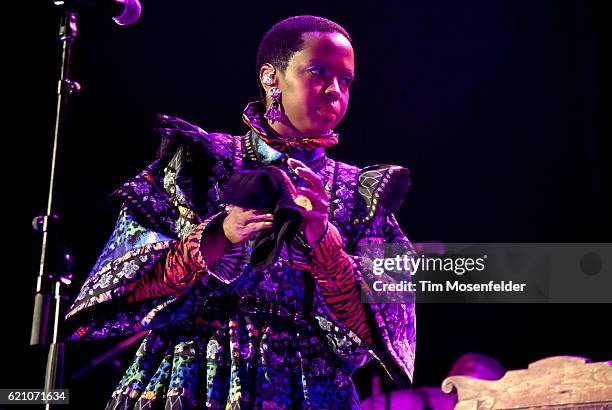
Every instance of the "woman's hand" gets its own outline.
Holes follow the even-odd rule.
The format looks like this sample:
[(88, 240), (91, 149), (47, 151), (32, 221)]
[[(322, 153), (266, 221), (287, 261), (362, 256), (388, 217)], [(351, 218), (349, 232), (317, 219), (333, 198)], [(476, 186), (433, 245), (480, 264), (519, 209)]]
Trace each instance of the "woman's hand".
[(311, 187), (297, 187), (297, 192), (310, 200), (313, 209), (303, 212), (304, 218), (304, 222), (302, 228), (306, 238), (311, 246), (314, 247), (326, 233), (328, 221), (329, 204), (323, 181), (312, 170), (299, 160), (293, 159), (289, 159), (288, 164), (294, 169), (298, 176), (308, 183)]
[(265, 211), (251, 210), (237, 206), (233, 206), (231, 210), (224, 220), (223, 225), (223, 231), (227, 239), (233, 244), (241, 243), (249, 239), (254, 235), (261, 231), (272, 227), (273, 215), (265, 213)]

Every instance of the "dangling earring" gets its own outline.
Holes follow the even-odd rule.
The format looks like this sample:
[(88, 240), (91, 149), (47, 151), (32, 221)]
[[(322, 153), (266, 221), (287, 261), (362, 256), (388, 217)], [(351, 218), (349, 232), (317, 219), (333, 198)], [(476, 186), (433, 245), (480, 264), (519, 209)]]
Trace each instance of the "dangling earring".
[(281, 118), (281, 114), (280, 103), (282, 93), (279, 87), (272, 87), (268, 90), (267, 94), (270, 98), (272, 102), (271, 106), (269, 107), (263, 117), (274, 123), (275, 122), (280, 122)]

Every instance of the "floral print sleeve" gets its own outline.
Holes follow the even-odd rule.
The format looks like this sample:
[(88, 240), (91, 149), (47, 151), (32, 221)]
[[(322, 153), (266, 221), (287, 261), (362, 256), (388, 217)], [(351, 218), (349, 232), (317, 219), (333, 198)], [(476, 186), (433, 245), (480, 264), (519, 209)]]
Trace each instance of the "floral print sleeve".
[[(239, 277), (246, 265), (246, 250), (244, 245), (233, 246), (212, 267), (206, 267), (200, 252), (201, 239), (207, 228), (219, 220), (222, 214), (215, 214), (203, 222), (180, 241), (143, 226), (134, 215), (132, 209), (126, 205), (122, 209), (115, 229), (101, 255), (66, 315), (68, 339), (101, 338), (135, 332), (143, 329), (158, 327), (187, 318), (189, 309), (197, 307), (197, 292), (191, 292), (192, 285), (206, 282), (211, 278), (227, 284)], [(94, 308), (97, 314), (89, 313)]]
[(347, 326), (367, 345), (373, 343), (367, 323), (366, 314), (360, 299), (359, 285), (354, 272), (352, 261), (344, 250), (342, 237), (335, 226), (330, 223), (326, 234), (317, 246), (313, 249), (312, 274), (326, 303), (341, 322)]
[(131, 302), (139, 301), (147, 298), (167, 296), (181, 291), (192, 285), (197, 280), (209, 274), (224, 283), (230, 283), (240, 275), (246, 265), (246, 244), (235, 244), (209, 269), (202, 256), (201, 247), (203, 236), (222, 219), (226, 213), (222, 212), (212, 216), (199, 225), (189, 234), (179, 241), (168, 251), (167, 255), (137, 281), (130, 285), (127, 300)]
[[(315, 318), (320, 328), (324, 333), (328, 344), (337, 357), (351, 369), (356, 369), (372, 358), (376, 359), (394, 381), (401, 386), (406, 385), (413, 376), (416, 336), (416, 322), (414, 304), (396, 303), (361, 303), (362, 277), (364, 273), (361, 252), (359, 248), (351, 254), (342, 251), (346, 258), (336, 255), (334, 265), (343, 268), (338, 270), (345, 273), (350, 272), (354, 277), (350, 278), (344, 274), (339, 274), (340, 281), (349, 292), (342, 292), (338, 281), (331, 281), (329, 275), (317, 274), (317, 262), (313, 262), (313, 275), (318, 285), (318, 292), (315, 296)], [(403, 233), (391, 212), (380, 207), (368, 227), (363, 232), (361, 243), (404, 243), (411, 247), (410, 242)], [(349, 311), (357, 310), (357, 313), (345, 314)], [(345, 260), (350, 261), (351, 267), (346, 264)], [(356, 283), (355, 288), (347, 284)], [(354, 300), (350, 305), (347, 300)]]
[[(377, 339), (371, 351), (392, 379), (399, 385), (405, 385), (409, 381), (413, 381), (414, 364), (416, 348), (416, 315), (414, 302), (406, 303), (368, 303), (367, 306), (371, 317), (377, 328)], [(414, 251), (413, 245), (402, 231), (393, 213), (382, 208), (377, 216), (378, 222), (372, 226), (379, 225), (379, 228), (368, 232), (374, 236), (361, 238), (363, 243), (392, 243), (403, 244)], [(360, 258), (355, 261), (361, 263)]]

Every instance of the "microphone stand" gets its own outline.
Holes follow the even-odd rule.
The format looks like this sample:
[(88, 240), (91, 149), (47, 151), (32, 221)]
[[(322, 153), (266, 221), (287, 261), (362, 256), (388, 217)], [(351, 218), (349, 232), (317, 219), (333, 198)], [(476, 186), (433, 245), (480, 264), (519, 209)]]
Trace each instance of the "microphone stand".
[[(48, 346), (47, 334), (51, 304), (54, 302), (53, 329), (52, 339), (49, 348), (44, 387), (45, 393), (63, 388), (64, 343), (59, 340), (60, 313), (62, 297), (61, 293), (62, 285), (70, 286), (72, 275), (71, 271), (72, 259), (68, 250), (60, 245), (57, 240), (59, 216), (53, 212), (53, 195), (59, 135), (63, 118), (67, 109), (69, 97), (79, 93), (80, 85), (70, 79), (71, 55), (71, 48), (77, 36), (77, 16), (75, 12), (65, 9), (60, 23), (59, 36), (62, 47), (62, 56), (60, 78), (58, 85), (55, 124), (47, 207), (46, 214), (38, 216), (33, 220), (33, 228), (42, 233), (42, 243), (39, 270), (36, 287), (31, 334), (30, 345)], [(50, 409), (51, 404), (46, 401), (45, 408)]]

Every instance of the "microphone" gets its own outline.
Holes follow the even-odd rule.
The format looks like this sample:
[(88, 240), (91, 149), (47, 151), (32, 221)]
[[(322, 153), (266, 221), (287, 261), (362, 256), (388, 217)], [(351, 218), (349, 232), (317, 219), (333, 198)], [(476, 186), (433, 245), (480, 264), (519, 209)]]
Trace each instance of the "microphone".
[(54, 4), (57, 6), (65, 6), (69, 8), (76, 9), (81, 7), (92, 8), (96, 8), (111, 13), (115, 22), (119, 25), (124, 26), (130, 25), (136, 22), (141, 17), (141, 5), (139, 0), (54, 0)]

